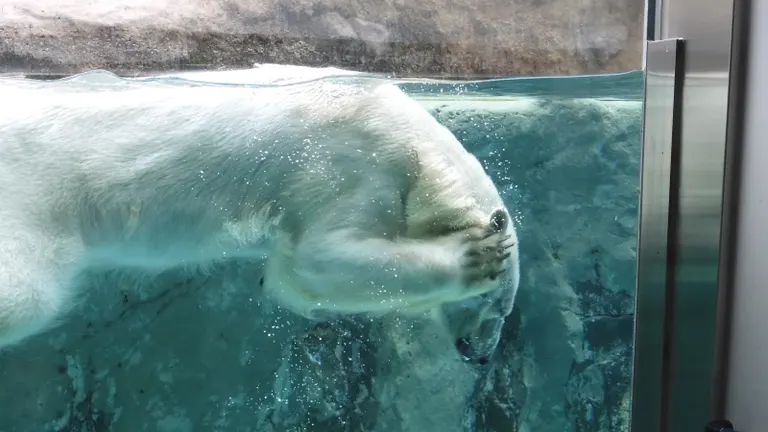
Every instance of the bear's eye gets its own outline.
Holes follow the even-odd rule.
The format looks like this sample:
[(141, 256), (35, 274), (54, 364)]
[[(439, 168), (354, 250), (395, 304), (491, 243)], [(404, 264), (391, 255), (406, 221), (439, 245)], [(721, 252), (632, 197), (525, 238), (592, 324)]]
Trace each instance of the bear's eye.
[(505, 230), (507, 226), (508, 220), (506, 213), (503, 209), (497, 209), (491, 213), (489, 224), (492, 230), (496, 232), (501, 232)]

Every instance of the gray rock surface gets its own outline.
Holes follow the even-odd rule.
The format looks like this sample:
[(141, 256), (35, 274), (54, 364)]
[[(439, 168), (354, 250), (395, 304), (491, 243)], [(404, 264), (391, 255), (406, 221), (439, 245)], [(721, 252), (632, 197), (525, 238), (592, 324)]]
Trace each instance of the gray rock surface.
[(69, 74), (100, 68), (127, 75), (195, 68), (222, 68), (245, 67), (264, 62), (322, 66), (331, 65), (355, 70), (413, 75), (476, 76), (553, 75), (623, 71), (641, 68), (644, 0), (441, 0), (419, 1), (383, 0), (188, 0), (177, 2), (166, 0), (124, 0), (88, 2), (77, 0), (6, 0), (0, 3), (0, 72), (20, 72), (50, 74)]
[(505, 326), (500, 346), (488, 366), (480, 367), (461, 362), (452, 346), (430, 322), (392, 317), (377, 320), (357, 319), (319, 324), (300, 319), (262, 297), (256, 283), (261, 275), (261, 262), (227, 262), (210, 272), (190, 277), (168, 271), (156, 280), (124, 272), (88, 275), (90, 287), (82, 305), (59, 327), (0, 355), (0, 432), (54, 431), (59, 432), (145, 431), (342, 432), (611, 432), (628, 430), (636, 227), (640, 146), (641, 103), (637, 101), (601, 101), (590, 99), (480, 97), (464, 91), (463, 96), (418, 94), (423, 104), (480, 158), (516, 215), (522, 252), (522, 283), (516, 307)]

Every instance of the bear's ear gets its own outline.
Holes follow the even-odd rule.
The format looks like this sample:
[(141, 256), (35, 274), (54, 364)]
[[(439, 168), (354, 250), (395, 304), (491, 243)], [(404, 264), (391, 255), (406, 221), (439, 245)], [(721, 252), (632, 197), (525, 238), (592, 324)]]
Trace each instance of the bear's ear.
[(506, 212), (500, 208), (493, 211), (490, 216), (489, 227), (495, 232), (502, 232), (506, 230), (508, 222), (508, 218)]

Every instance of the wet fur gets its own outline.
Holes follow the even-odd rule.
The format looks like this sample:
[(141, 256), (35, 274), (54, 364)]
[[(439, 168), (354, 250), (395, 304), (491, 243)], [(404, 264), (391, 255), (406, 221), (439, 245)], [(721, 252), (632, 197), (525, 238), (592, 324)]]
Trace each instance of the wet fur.
[[(139, 85), (116, 91), (76, 91), (53, 87), (3, 88), (5, 103), (0, 107), (0, 348), (54, 327), (77, 299), (75, 279), (85, 268), (132, 268), (154, 274), (174, 267), (203, 267), (220, 259), (268, 256), (263, 289), (293, 312), (316, 319), (324, 313), (433, 313), (443, 320), (442, 306), (470, 299), (484, 302), (475, 320), (499, 322), (511, 310), (519, 280), (517, 237), (511, 220), (501, 231), (492, 229), (490, 215), (499, 208), (510, 219), (496, 188), (477, 160), (430, 114), (393, 85), (370, 81), (353, 85), (320, 81), (273, 88), (170, 87)], [(446, 326), (448, 332), (479, 335), (481, 325)]]

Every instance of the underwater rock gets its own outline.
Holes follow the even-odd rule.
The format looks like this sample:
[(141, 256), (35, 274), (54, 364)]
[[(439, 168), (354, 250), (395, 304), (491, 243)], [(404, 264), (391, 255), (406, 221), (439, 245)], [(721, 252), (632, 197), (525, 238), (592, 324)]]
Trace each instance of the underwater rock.
[(282, 358), (282, 363), (276, 374), (274, 395), (276, 402), (269, 415), (269, 422), (275, 430), (322, 430), (352, 432), (373, 430), (376, 423), (379, 405), (372, 390), (372, 379), (375, 375), (376, 357), (368, 323), (361, 320), (347, 320), (338, 322), (317, 324), (310, 330), (296, 337), (287, 345)]
[(412, 431), (481, 432), (504, 431), (569, 432), (622, 432), (628, 427), (642, 102), (514, 98), (459, 100), (423, 102), (481, 161), (498, 186), (516, 220), (521, 246), (521, 284), (515, 309), (506, 321), (499, 347), (487, 366), (463, 363), (444, 334), (428, 320), (388, 317), (376, 320), (357, 318), (318, 325), (293, 315), (260, 296), (261, 262), (226, 262), (204, 274), (166, 273), (156, 278), (119, 272), (86, 275), (96, 287), (61, 326), (0, 355), (0, 432), (54, 431), (61, 432), (140, 431), (183, 432), (196, 430), (246, 432), (408, 432)]
[(502, 342), (490, 368), (483, 372), (476, 385), (476, 391), (472, 398), (469, 422), (473, 425), (470, 431), (494, 431), (517, 432), (521, 430), (523, 409), (526, 405), (528, 392), (525, 380), (527, 367), (528, 371), (535, 366), (532, 362), (534, 357), (530, 351), (530, 347), (526, 347), (519, 335), (521, 316), (519, 310), (515, 310), (508, 318), (503, 330), (501, 338)]
[(383, 320), (372, 335), (372, 339), (379, 341), (378, 366), (374, 381), (374, 392), (381, 406), (375, 432), (439, 431), (452, 432), (466, 432), (464, 419), (480, 369), (461, 360), (452, 343), (435, 323), (429, 320), (406, 319), (398, 317), (390, 317)]
[(0, 72), (19, 72), (41, 74), (71, 74), (99, 68), (126, 75), (182, 69), (251, 67), (254, 63), (284, 63), (315, 66), (329, 65), (356, 70), (404, 75), (481, 76), (554, 75), (625, 71), (642, 67), (644, 1), (636, 0), (601, 0), (574, 2), (567, 0), (439, 0), (428, 2), (407, 2), (392, 0), (268, 0), (252, 2), (242, 0), (132, 1), (123, 0), (104, 2), (14, 0), (3, 2), (0, 12)]

